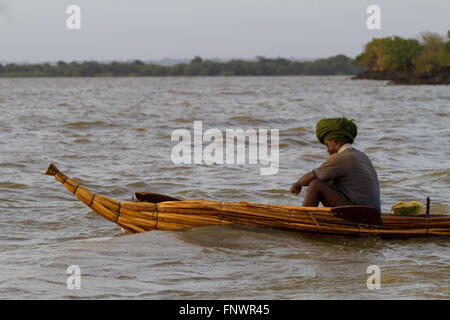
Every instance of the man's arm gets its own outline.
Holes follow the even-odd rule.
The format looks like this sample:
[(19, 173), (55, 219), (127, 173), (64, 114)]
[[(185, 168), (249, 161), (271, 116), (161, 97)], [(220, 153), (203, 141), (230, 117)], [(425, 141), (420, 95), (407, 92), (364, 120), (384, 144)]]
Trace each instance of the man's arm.
[(291, 193), (295, 194), (295, 195), (299, 194), (303, 186), (307, 186), (314, 178), (316, 178), (313, 172), (311, 171), (304, 175), (295, 183), (291, 186)]
[(343, 166), (338, 162), (342, 162), (342, 157), (336, 154), (328, 157), (326, 161), (319, 167), (307, 173), (303, 176), (295, 183), (291, 187), (291, 193), (296, 194), (300, 193), (303, 186), (307, 186), (315, 178), (319, 179), (323, 181), (327, 181), (331, 185), (333, 184), (333, 180), (340, 177), (343, 173), (341, 167)]

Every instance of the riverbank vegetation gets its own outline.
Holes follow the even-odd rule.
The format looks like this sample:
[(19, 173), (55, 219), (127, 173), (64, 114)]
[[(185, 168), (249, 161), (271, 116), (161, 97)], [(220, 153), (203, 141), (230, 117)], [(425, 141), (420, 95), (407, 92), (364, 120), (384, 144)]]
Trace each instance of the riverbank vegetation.
[(450, 31), (449, 29), (446, 39), (435, 33), (426, 32), (422, 33), (419, 40), (413, 39), (404, 39), (397, 36), (374, 39), (365, 45), (363, 53), (356, 57), (356, 62), (367, 67), (372, 71), (406, 71), (418, 73), (435, 71), (450, 64)]
[(394, 83), (409, 84), (450, 84), (450, 29), (445, 37), (438, 34), (427, 32), (422, 33), (418, 39), (405, 39), (397, 36), (374, 39), (365, 45), (363, 53), (356, 57), (355, 61), (358, 65), (368, 67), (367, 71), (354, 78), (359, 79), (394, 80)]
[(367, 67), (355, 65), (354, 60), (343, 55), (337, 55), (332, 57), (310, 61), (298, 61), (281, 58), (273, 59), (259, 57), (254, 60), (232, 60), (224, 62), (209, 60), (204, 60), (200, 57), (196, 57), (188, 63), (182, 63), (169, 66), (165, 66), (154, 64), (147, 64), (139, 60), (131, 62), (121, 62), (101, 63), (93, 61), (67, 63), (60, 61), (53, 65), (48, 63), (42, 64), (12, 64), (0, 65), (0, 77), (128, 77), (151, 76), (265, 76), (314, 75), (353, 75), (364, 71)]

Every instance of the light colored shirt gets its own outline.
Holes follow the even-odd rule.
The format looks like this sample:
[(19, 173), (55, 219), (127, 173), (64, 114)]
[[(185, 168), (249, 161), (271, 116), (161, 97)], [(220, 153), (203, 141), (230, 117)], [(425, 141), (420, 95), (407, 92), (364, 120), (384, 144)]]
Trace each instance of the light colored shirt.
[(348, 149), (351, 149), (352, 147), (353, 146), (349, 143), (344, 143), (346, 144), (342, 145), (340, 149), (339, 149), (337, 153), (339, 153)]

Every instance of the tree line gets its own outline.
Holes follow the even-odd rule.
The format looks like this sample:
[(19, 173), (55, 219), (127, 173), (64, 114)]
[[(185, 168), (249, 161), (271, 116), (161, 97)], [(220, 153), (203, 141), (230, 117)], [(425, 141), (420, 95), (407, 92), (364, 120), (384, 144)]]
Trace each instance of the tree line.
[(435, 33), (427, 32), (422, 33), (417, 39), (406, 39), (396, 36), (381, 38), (377, 38), (366, 44), (362, 53), (356, 57), (355, 62), (361, 66), (366, 66), (369, 70), (381, 72), (385, 71), (390, 72), (406, 72), (418, 74), (429, 72), (434, 72), (446, 67), (450, 66), (450, 29), (445, 37)]
[(48, 63), (42, 64), (0, 64), (0, 77), (128, 77), (151, 76), (284, 76), (307, 75), (353, 75), (363, 71), (367, 68), (361, 65), (356, 65), (354, 60), (344, 55), (337, 55), (328, 58), (318, 59), (311, 61), (299, 61), (281, 58), (271, 59), (263, 57), (258, 57), (254, 60), (243, 60), (235, 59), (224, 62), (209, 60), (196, 57), (188, 63), (181, 63), (170, 66), (165, 66), (154, 64), (148, 64), (138, 60), (131, 62), (121, 62), (101, 63), (92, 61), (66, 63), (60, 60), (54, 65)]

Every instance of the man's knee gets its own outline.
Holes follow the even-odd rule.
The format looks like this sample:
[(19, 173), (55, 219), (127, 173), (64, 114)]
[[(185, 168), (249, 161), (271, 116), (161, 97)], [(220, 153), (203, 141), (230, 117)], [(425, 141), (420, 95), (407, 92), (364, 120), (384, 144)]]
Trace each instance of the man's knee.
[(315, 179), (311, 180), (308, 186), (310, 188), (318, 189), (322, 186), (324, 182), (321, 180), (317, 178), (313, 178)]

